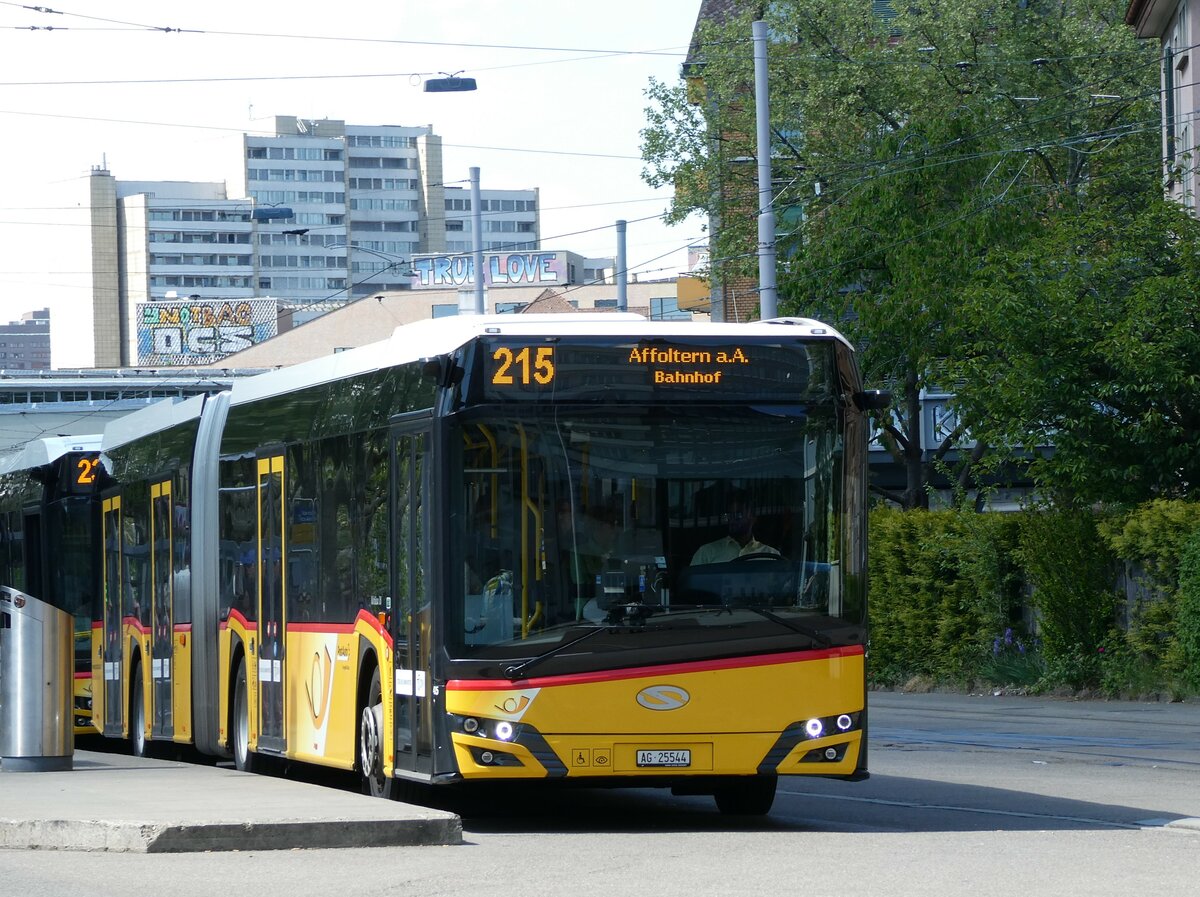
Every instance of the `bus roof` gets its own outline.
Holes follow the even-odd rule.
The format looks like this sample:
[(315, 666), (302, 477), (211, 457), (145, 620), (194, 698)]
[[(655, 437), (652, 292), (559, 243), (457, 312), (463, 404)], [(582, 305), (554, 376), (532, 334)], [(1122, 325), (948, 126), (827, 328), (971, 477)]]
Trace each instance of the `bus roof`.
[(113, 420), (106, 424), (104, 431), (103, 446), (106, 451), (122, 446), (138, 438), (200, 417), (206, 397), (203, 393), (179, 401), (163, 400)]
[(84, 452), (99, 451), (101, 446), (101, 435), (92, 435), (47, 437), (30, 440), (18, 451), (0, 458), (0, 475), (41, 467), (51, 463), (69, 452), (75, 451)]
[(347, 351), (236, 381), (231, 390), (231, 405), (237, 405), (360, 374), (450, 353), (476, 338), (489, 335), (610, 337), (616, 339), (645, 338), (804, 338), (833, 339), (849, 346), (847, 339), (830, 326), (806, 318), (782, 318), (742, 324), (719, 324), (685, 321), (649, 321), (640, 315), (627, 313), (580, 313), (572, 314), (459, 316), (424, 320), (397, 327), (390, 338)]

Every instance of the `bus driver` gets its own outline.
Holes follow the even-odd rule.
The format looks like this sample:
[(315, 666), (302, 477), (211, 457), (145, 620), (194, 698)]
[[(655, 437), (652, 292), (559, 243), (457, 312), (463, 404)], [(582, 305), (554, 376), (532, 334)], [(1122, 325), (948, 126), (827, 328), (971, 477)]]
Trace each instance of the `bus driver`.
[(695, 553), (691, 561), (692, 566), (720, 563), (755, 554), (780, 555), (778, 550), (754, 538), (753, 527), (756, 519), (747, 494), (740, 490), (734, 490), (727, 496), (726, 513), (721, 516), (728, 522), (728, 535), (701, 546)]

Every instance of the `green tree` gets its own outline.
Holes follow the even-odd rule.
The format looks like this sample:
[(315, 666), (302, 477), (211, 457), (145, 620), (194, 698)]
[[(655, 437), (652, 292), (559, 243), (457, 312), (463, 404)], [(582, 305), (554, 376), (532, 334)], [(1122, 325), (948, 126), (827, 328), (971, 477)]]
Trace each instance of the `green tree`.
[[(789, 0), (768, 5), (765, 14), (775, 40), (770, 52), (771, 110), (776, 176), (775, 206), (786, 223), (779, 235), (781, 310), (835, 322), (858, 345), (867, 382), (893, 390), (894, 410), (880, 419), (885, 441), (906, 472), (905, 489), (884, 494), (907, 508), (928, 506), (928, 484), (939, 466), (967, 488), (1005, 459), (1015, 428), (989, 426), (988, 402), (962, 402), (957, 425), (935, 445), (923, 445), (920, 424), (921, 395), (930, 388), (959, 388), (962, 377), (990, 375), (981, 367), (961, 366), (964, 355), (980, 356), (995, 322), (976, 301), (995, 276), (1007, 276), (1015, 293), (1025, 269), (1003, 263), (1080, 215), (1104, 207), (1109, 190), (1157, 190), (1157, 56), (1123, 24), (1123, 0), (1042, 0), (998, 5), (990, 0), (927, 0), (882, 17), (865, 1)], [(706, 210), (718, 225), (711, 247), (716, 265), (754, 263), (753, 166), (738, 166), (733, 160), (755, 156), (749, 12), (740, 17), (700, 28), (697, 52), (704, 91), (691, 84), (691, 98), (703, 102), (686, 112), (684, 89), (654, 83), (644, 145), (648, 181), (676, 185), (675, 216)], [(987, 382), (979, 382), (973, 396), (986, 397)], [(970, 451), (962, 450), (968, 430), (975, 437)]]
[(1035, 461), (1035, 477), (1062, 500), (1136, 502), (1150, 499), (1194, 496), (1200, 485), (1200, 321), (1194, 290), (1200, 276), (1200, 230), (1196, 221), (1156, 195), (1132, 196), (1090, 203), (1011, 252), (994, 254), (980, 283), (963, 298), (976, 327), (975, 341), (963, 354), (960, 402), (986, 413), (990, 437), (1020, 445), (1054, 444), (1054, 452)]

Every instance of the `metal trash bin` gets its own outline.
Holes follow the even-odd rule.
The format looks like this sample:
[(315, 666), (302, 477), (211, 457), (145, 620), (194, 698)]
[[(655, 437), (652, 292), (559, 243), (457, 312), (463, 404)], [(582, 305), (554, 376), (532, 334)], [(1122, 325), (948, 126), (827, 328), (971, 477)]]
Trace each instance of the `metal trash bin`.
[(70, 770), (73, 764), (74, 736), (73, 713), (73, 678), (74, 620), (70, 614), (11, 587), (0, 587), (0, 772), (28, 772)]

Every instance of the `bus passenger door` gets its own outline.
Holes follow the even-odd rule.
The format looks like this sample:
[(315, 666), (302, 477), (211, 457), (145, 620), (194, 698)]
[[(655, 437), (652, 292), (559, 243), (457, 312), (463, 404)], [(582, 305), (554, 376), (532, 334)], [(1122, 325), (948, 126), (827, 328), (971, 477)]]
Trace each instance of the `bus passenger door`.
[(151, 656), (152, 690), (151, 724), (153, 737), (170, 738), (173, 734), (172, 678), (173, 645), (174, 641), (172, 575), (174, 566), (173, 547), (171, 480), (151, 485), (150, 546), (152, 594), (152, 629)]
[(257, 545), (258, 592), (258, 671), (259, 719), (258, 748), (271, 751), (282, 751), (286, 748), (285, 729), (285, 612), (285, 549), (283, 532), (284, 512), (284, 458), (282, 453), (257, 459), (258, 536)]
[(103, 687), (93, 697), (103, 705), (95, 708), (97, 724), (105, 736), (122, 737), (124, 701), (122, 691), (122, 611), (123, 571), (121, 509), (121, 497), (116, 495), (103, 500), (102, 507), (103, 629), (100, 649), (103, 668)]
[(395, 664), (394, 702), (395, 770), (427, 773), (432, 771), (432, 739), (428, 697), (431, 683), (429, 673), (431, 608), (427, 574), (428, 546), (429, 493), (426, 487), (429, 436), (427, 416), (415, 426), (399, 426), (393, 430), (393, 516), (392, 611)]

